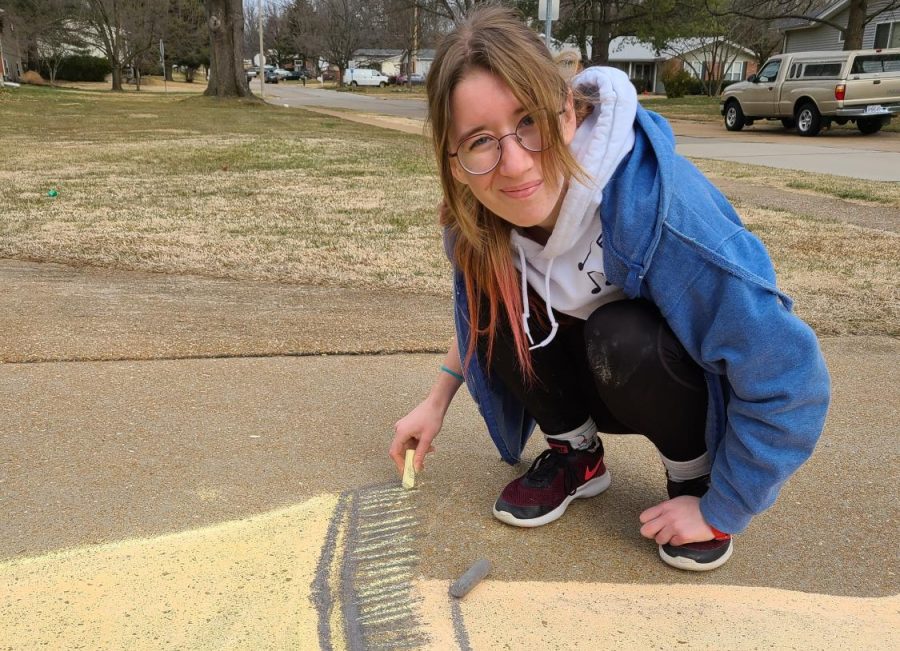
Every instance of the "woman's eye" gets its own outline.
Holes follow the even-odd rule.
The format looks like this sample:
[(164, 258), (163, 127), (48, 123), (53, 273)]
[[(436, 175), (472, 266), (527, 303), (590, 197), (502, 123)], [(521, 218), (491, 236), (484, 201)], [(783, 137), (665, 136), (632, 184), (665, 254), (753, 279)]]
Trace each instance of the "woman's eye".
[(535, 126), (536, 122), (534, 117), (530, 115), (527, 115), (520, 121), (519, 126), (520, 128), (524, 127), (528, 127)]
[(489, 148), (494, 140), (491, 136), (483, 135), (485, 136), (480, 136), (470, 139), (467, 143), (466, 149), (471, 152), (480, 149)]

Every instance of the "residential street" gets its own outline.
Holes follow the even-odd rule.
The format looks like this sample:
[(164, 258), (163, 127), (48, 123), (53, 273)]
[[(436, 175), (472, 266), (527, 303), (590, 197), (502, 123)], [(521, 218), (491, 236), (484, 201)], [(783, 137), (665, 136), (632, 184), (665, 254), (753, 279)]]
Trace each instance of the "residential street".
[[(854, 130), (827, 132), (815, 138), (804, 138), (793, 132), (786, 132), (774, 123), (759, 123), (740, 132), (727, 132), (721, 123), (701, 123), (673, 120), (672, 125), (676, 135), (677, 151), (684, 156), (721, 160), (879, 181), (900, 181), (900, 133), (880, 133), (866, 137)], [(391, 99), (360, 93), (340, 92), (284, 84), (266, 87), (266, 100), (274, 104), (316, 109), (342, 109), (364, 114), (405, 118), (423, 122), (425, 117), (425, 103), (421, 98)]]

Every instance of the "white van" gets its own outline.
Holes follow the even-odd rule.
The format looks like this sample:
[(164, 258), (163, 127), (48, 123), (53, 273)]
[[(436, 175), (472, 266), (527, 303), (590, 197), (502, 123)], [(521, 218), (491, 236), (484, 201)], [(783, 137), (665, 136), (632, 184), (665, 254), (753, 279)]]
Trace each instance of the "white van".
[(385, 87), (389, 82), (389, 78), (378, 71), (370, 69), (349, 68), (344, 71), (343, 83), (353, 86), (374, 86)]

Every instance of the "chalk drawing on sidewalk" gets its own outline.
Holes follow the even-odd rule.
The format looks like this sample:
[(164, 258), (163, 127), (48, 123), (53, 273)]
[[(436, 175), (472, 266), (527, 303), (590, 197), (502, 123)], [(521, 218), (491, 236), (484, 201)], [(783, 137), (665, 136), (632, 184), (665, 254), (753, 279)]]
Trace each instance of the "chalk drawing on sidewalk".
[(312, 587), (312, 598), (318, 612), (318, 634), (321, 648), (360, 650), (423, 648), (429, 639), (419, 625), (417, 606), (420, 598), (413, 595), (411, 584), (418, 556), (413, 546), (416, 524), (409, 492), (393, 484), (366, 488), (342, 494), (333, 514)]

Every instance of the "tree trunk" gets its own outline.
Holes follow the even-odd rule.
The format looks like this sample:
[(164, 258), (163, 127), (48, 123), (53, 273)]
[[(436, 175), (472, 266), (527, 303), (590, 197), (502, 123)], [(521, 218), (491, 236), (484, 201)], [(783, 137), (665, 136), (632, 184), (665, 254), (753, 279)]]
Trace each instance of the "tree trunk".
[(123, 91), (122, 80), (122, 71), (121, 66), (116, 60), (112, 66), (112, 91)]
[(591, 9), (592, 13), (592, 32), (591, 41), (592, 51), (591, 62), (595, 65), (608, 65), (609, 57), (609, 48), (611, 37), (610, 26), (606, 19), (603, 3), (599, 2), (594, 2)]
[(205, 95), (220, 97), (252, 97), (243, 67), (243, 38), (244, 23), (242, 0), (205, 0), (205, 6), (210, 35), (210, 53), (209, 80)]
[(848, 22), (845, 33), (844, 46), (843, 50), (857, 50), (862, 48), (862, 39), (865, 26), (865, 21), (867, 10), (867, 0), (850, 0)]

